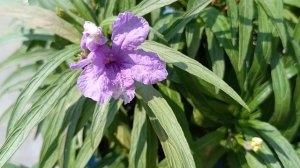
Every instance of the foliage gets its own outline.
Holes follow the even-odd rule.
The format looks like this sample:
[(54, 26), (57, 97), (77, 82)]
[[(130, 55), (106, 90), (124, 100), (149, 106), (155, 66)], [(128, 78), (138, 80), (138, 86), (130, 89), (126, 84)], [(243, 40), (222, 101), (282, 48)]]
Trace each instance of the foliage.
[[(23, 41), (20, 48), (0, 64), (1, 73), (9, 66), (18, 67), (1, 85), (1, 96), (18, 89), (22, 90), (14, 105), (5, 112), (9, 119), (6, 141), (0, 149), (0, 167), (19, 167), (8, 161), (24, 141), (32, 129), (38, 125), (37, 134), (41, 134), (44, 139), (39, 161), (36, 166), (45, 168), (57, 165), (62, 168), (101, 167), (126, 167), (137, 168), (168, 167), (181, 168), (206, 167), (285, 167), (292, 168), (300, 166), (300, 160), (297, 154), (300, 135), (298, 130), (300, 123), (300, 41), (299, 0), (81, 0), (31, 0), (25, 5), (19, 0), (4, 3), (0, 1), (0, 16), (8, 16), (21, 20), (23, 24), (0, 38), (0, 45), (10, 43), (12, 39)], [(111, 26), (117, 15), (125, 10), (147, 19), (151, 26), (149, 38), (140, 48), (155, 52), (168, 64), (168, 79), (154, 86), (147, 86), (136, 82), (136, 98), (129, 104), (125, 105), (119, 100), (111, 99), (108, 103), (101, 105), (80, 95), (75, 83), (80, 72), (69, 71), (69, 63), (79, 60), (79, 44), (83, 23), (86, 19), (101, 25), (105, 36), (111, 36)], [(249, 150), (244, 146), (254, 137), (260, 137), (263, 141), (258, 151)], [(27, 72), (35, 72), (32, 78), (21, 78)]]

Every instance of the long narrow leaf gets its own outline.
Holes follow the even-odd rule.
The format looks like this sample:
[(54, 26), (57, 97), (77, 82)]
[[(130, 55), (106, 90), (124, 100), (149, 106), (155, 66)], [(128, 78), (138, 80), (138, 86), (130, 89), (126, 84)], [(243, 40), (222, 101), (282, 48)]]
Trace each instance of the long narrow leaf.
[(30, 99), (31, 97), (38, 88), (47, 77), (47, 76), (55, 70), (61, 63), (75, 55), (79, 51), (79, 47), (74, 45), (75, 46), (70, 46), (65, 49), (61, 51), (56, 53), (51, 53), (55, 55), (57, 55), (51, 59), (48, 63), (43, 66), (31, 80), (26, 87), (21, 93), (19, 97), (18, 98), (13, 110), (10, 120), (8, 130), (8, 135), (10, 134), (14, 127), (17, 121), (20, 117), (21, 116), (24, 109), (24, 108)]
[(196, 168), (195, 163), (193, 158), (192, 153), (187, 141), (181, 128), (172, 110), (168, 104), (154, 88), (150, 86), (145, 86), (137, 83), (137, 91), (140, 96), (141, 94), (142, 100), (145, 104), (144, 106), (149, 117), (153, 127), (161, 143), (167, 159), (170, 167), (179, 168), (183, 167)]
[(162, 59), (166, 62), (172, 64), (177, 67), (186, 71), (200, 78), (213, 85), (222, 90), (240, 104), (247, 109), (249, 109), (245, 102), (242, 99), (232, 88), (216, 75), (208, 69), (195, 60), (190, 58), (179, 52), (161, 44), (153, 42), (147, 41), (142, 46), (145, 50), (154, 51), (152, 52), (157, 52), (161, 58)]

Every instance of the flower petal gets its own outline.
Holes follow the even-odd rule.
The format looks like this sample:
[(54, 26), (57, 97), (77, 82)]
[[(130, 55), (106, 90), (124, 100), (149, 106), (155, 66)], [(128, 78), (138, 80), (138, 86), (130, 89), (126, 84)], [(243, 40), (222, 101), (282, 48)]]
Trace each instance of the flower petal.
[(116, 99), (123, 99), (125, 104), (129, 103), (134, 97), (135, 94), (134, 81), (131, 77), (131, 76), (130, 72), (126, 69), (122, 69), (118, 64), (114, 63), (110, 64), (109, 63), (106, 67), (105, 72), (110, 75), (110, 83), (113, 87), (113, 94), (112, 96)]
[(120, 50), (118, 49), (125, 50), (133, 50), (142, 43), (144, 42), (148, 34), (149, 30), (149, 25), (147, 21), (143, 18), (142, 17), (138, 17), (129, 12), (123, 12), (125, 13), (120, 13), (117, 20), (115, 21), (113, 25), (112, 36), (113, 45), (112, 46), (114, 50)]
[(106, 57), (110, 51), (109, 47), (108, 47), (105, 45), (98, 47), (96, 51), (92, 52), (89, 53), (87, 57), (87, 58), (79, 60), (77, 63), (74, 63), (70, 64), (70, 69), (73, 70), (79, 69), (83, 68), (89, 64), (96, 62), (96, 65), (97, 63), (99, 67), (100, 66), (104, 67), (104, 64)]
[(87, 58), (79, 60), (77, 63), (74, 63), (70, 64), (70, 69), (73, 70), (80, 69), (86, 66), (92, 62), (95, 58), (96, 56), (94, 52), (91, 52), (87, 57)]
[(87, 37), (88, 35), (87, 34), (83, 34), (83, 36), (82, 36), (80, 44), (81, 48), (87, 50), (88, 49), (86, 45)]
[(89, 21), (85, 21), (83, 28), (84, 26), (84, 32), (82, 33), (95, 34), (98, 32), (98, 27), (96, 26), (97, 25)]
[(81, 41), (81, 46), (83, 49), (87, 49), (91, 51), (93, 51), (97, 50), (99, 46), (104, 45), (107, 41), (106, 37), (103, 35), (101, 27), (97, 27), (94, 23), (87, 21), (84, 24), (84, 30), (83, 35)]
[(134, 79), (145, 84), (153, 84), (166, 79), (168, 74), (167, 70), (166, 69), (166, 64), (158, 57), (156, 53), (151, 52), (147, 52), (141, 49), (131, 52), (129, 52), (127, 58), (126, 56), (122, 58), (122, 64), (125, 68), (129, 69), (133, 79)]
[(113, 92), (113, 87), (110, 83), (110, 80), (105, 72), (104, 72), (102, 67), (98, 67), (97, 65), (93, 64), (91, 64), (86, 67), (78, 78), (77, 85), (78, 88), (84, 96), (92, 99), (102, 104), (104, 103), (112, 96)]

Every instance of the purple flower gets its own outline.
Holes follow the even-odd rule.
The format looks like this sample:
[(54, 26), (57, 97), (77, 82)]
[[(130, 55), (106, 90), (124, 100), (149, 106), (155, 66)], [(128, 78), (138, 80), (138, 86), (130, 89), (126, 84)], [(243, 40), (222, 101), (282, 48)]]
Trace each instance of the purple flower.
[[(147, 52), (141, 49), (137, 49), (138, 46), (145, 41), (149, 31), (149, 24), (144, 18), (135, 16), (132, 13), (126, 12), (124, 13), (120, 13), (117, 20), (113, 23), (112, 38), (112, 49), (105, 45), (98, 45), (97, 48), (93, 48), (87, 58), (81, 60), (75, 64), (71, 65), (71, 69), (76, 69), (83, 68), (83, 71), (79, 77), (77, 83), (79, 89), (83, 95), (92, 99), (100, 103), (106, 102), (110, 97), (114, 97), (116, 99), (122, 98), (125, 103), (129, 103), (134, 97), (135, 92), (134, 81), (135, 80), (145, 84), (154, 84), (167, 78), (166, 64), (160, 60), (156, 53), (151, 52)], [(87, 41), (87, 39), (83, 37), (82, 41)]]
[(106, 43), (107, 41), (106, 37), (103, 36), (101, 28), (96, 26), (94, 23), (87, 21), (84, 24), (84, 30), (81, 42), (81, 46), (83, 49), (87, 49), (91, 51), (93, 51), (97, 49), (100, 46)]

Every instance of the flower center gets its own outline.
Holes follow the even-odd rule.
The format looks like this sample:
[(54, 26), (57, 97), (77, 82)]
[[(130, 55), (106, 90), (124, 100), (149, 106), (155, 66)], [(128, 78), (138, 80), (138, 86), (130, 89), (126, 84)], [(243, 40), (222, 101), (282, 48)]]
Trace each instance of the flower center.
[(113, 56), (111, 54), (106, 58), (105, 63), (106, 64), (108, 64), (114, 61)]

